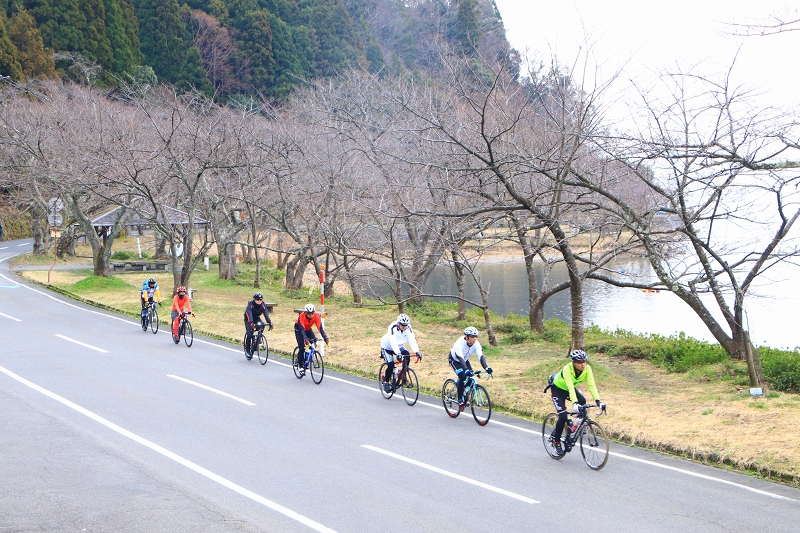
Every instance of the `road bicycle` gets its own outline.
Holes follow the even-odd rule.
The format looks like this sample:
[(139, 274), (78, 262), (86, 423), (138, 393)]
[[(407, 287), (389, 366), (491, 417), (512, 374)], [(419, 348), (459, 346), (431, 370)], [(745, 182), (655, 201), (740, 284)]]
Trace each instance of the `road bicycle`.
[(158, 315), (156, 304), (155, 301), (148, 304), (145, 314), (141, 320), (142, 329), (146, 332), (149, 327), (151, 329), (153, 334), (157, 333), (159, 328)]
[[(492, 412), (491, 401), (488, 392), (482, 385), (478, 384), (476, 378), (478, 378), (483, 371), (476, 371), (473, 376), (468, 376), (465, 381), (464, 395), (466, 400), (466, 404), (470, 407), (475, 421), (481, 426), (485, 426), (489, 421)], [(449, 377), (444, 383), (442, 389), (442, 399), (444, 407), (448, 415), (452, 418), (457, 418), (464, 407), (459, 406), (456, 381)], [(487, 379), (491, 379), (492, 375), (487, 373)]]
[(387, 384), (384, 379), (388, 365), (385, 361), (380, 368), (377, 377), (379, 388), (384, 398), (390, 399), (399, 388), (402, 391), (403, 397), (407, 405), (412, 406), (416, 403), (419, 395), (419, 384), (416, 374), (413, 369), (409, 368), (406, 357), (401, 356), (402, 365), (395, 365), (391, 381), (388, 392), (385, 387)]
[(305, 375), (307, 369), (311, 370), (311, 377), (315, 384), (320, 384), (324, 375), (324, 361), (322, 356), (316, 348), (316, 341), (305, 345), (304, 358), (304, 363), (302, 368), (298, 366), (298, 362), (299, 347), (296, 346), (292, 355), (292, 364), (295, 375), (298, 379), (302, 379)]
[(189, 313), (181, 312), (180, 316), (175, 318), (180, 321), (179, 322), (177, 337), (172, 329), (172, 339), (175, 344), (179, 344), (181, 336), (182, 336), (187, 347), (191, 347), (193, 342), (193, 330), (190, 321), (186, 318)]
[(243, 341), (244, 351), (247, 359), (252, 360), (254, 351), (256, 354), (261, 365), (265, 365), (269, 356), (268, 342), (264, 332), (265, 324), (261, 322), (258, 322), (255, 327), (254, 333), (252, 338), (251, 345), (248, 350), (247, 338), (248, 337), (246, 332)]
[[(588, 409), (598, 407), (594, 405), (582, 406), (577, 404), (576, 411), (570, 414), (575, 415), (575, 420), (568, 419), (563, 431), (562, 440), (563, 453), (559, 454), (554, 445), (555, 440), (553, 435), (558, 418), (558, 413), (551, 413), (546, 416), (542, 428), (542, 436), (545, 449), (553, 459), (560, 460), (579, 443), (582, 455), (587, 465), (594, 470), (600, 470), (606, 465), (609, 453), (609, 446), (605, 431), (598, 423), (590, 418)], [(603, 404), (599, 416), (607, 412)]]

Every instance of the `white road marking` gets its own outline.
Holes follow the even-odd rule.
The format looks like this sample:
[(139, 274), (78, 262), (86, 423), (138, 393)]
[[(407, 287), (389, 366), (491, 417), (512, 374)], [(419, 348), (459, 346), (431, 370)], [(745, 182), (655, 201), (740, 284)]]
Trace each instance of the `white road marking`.
[(21, 322), (21, 320), (6, 314), (0, 312), (0, 316), (13, 320), (19, 322)]
[(320, 533), (336, 533), (336, 531), (241, 486), (190, 461), (146, 439), (135, 434), (64, 398), (27, 380), (0, 365), (0, 371), (13, 379), (74, 410), (118, 433), (160, 454), (221, 485), (253, 501), (263, 505)]
[[(128, 324), (133, 324), (141, 327), (140, 322), (133, 322), (130, 320), (114, 316), (101, 312), (88, 309), (72, 304), (39, 290), (35, 289), (24, 284), (19, 284), (24, 288), (67, 306), (90, 313), (95, 314), (116, 320), (124, 322)], [(3, 274), (0, 274), (1, 277), (12, 283), (16, 283), (12, 280)], [(8, 258), (0, 259), (1, 262)]]
[(23, 243), (21, 244), (16, 245), (19, 247), (28, 245), (31, 243)]
[(109, 353), (108, 351), (79, 341), (65, 336), (60, 334), (55, 334), (55, 336), (68, 341), (99, 352), (104, 353)]
[(4, 247), (0, 247), (0, 250), (8, 249), (10, 247), (6, 246)]
[(651, 461), (630, 456), (611, 451), (610, 454), (619, 457), (629, 460), (673, 471), (711, 481), (728, 485), (747, 490), (759, 494), (777, 499), (794, 502), (798, 502), (798, 500), (777, 494), (758, 489), (730, 481), (698, 473), (666, 465)]
[(242, 403), (249, 406), (255, 406), (256, 404), (248, 401), (241, 398), (217, 389), (201, 384), (185, 378), (170, 374), (167, 375), (167, 376), (201, 388), (221, 395), (232, 399)]
[(423, 463), (407, 457), (402, 456), (393, 452), (379, 448), (370, 445), (362, 444), (362, 447), (429, 470), (433, 471), (452, 478), (493, 491), (530, 504), (541, 502), (485, 483), (476, 480)]

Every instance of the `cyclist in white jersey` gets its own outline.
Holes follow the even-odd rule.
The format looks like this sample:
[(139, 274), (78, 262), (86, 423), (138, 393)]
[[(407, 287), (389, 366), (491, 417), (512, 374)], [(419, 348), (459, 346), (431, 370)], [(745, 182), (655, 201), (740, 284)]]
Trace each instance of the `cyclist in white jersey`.
[(395, 357), (399, 363), (404, 361), (407, 366), (410, 361), (410, 352), (404, 347), (407, 343), (413, 352), (414, 352), (418, 362), (422, 359), (416, 339), (410, 324), (410, 318), (405, 314), (400, 314), (395, 322), (389, 325), (387, 332), (381, 339), (381, 355), (386, 361), (388, 365), (384, 378), (383, 388), (386, 392), (390, 392), (391, 388), (391, 380), (395, 365)]
[(458, 377), (457, 388), (459, 407), (463, 410), (465, 403), (464, 395), (465, 383), (468, 376), (475, 375), (468, 358), (473, 355), (477, 356), (483, 368), (491, 375), (493, 371), (491, 367), (487, 366), (487, 362), (480, 344), (477, 340), (478, 334), (478, 330), (474, 327), (469, 326), (463, 332), (464, 336), (459, 338), (454, 344), (449, 355), (448, 362)]

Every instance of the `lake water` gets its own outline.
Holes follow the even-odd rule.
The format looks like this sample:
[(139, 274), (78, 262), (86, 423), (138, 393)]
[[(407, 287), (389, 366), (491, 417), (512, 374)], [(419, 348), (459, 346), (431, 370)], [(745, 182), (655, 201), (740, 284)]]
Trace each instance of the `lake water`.
[[(629, 331), (670, 335), (682, 332), (699, 339), (715, 342), (705, 326), (688, 305), (670, 292), (644, 292), (638, 289), (616, 287), (600, 282), (589, 280), (584, 285), (584, 311), (587, 324), (595, 324), (607, 329), (621, 328)], [(782, 279), (778, 273), (749, 293), (746, 303), (747, 316), (752, 339), (755, 344), (786, 348), (800, 347), (800, 328), (797, 323), (797, 311), (800, 301), (797, 281), (786, 271)], [(478, 268), (478, 273), (489, 286), (489, 308), (502, 315), (510, 313), (527, 315), (529, 311), (527, 296), (528, 289), (524, 263), (520, 262), (487, 263)], [(426, 293), (456, 294), (455, 278), (448, 267), (437, 267), (425, 286)], [(569, 291), (565, 290), (550, 298), (545, 305), (546, 318), (556, 317), (571, 323)], [(647, 259), (633, 259), (620, 262), (610, 268), (642, 281), (652, 279), (651, 269)], [(551, 273), (549, 285), (553, 285), (566, 279), (566, 267), (562, 264), (556, 266)], [(473, 301), (481, 301), (476, 286), (469, 278), (465, 297)], [(537, 275), (543, 275), (541, 267)]]

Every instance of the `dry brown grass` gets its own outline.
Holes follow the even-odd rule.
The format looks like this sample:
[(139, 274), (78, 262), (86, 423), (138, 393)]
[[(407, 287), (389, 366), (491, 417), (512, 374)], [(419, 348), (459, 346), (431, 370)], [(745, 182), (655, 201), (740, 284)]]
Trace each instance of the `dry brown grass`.
[[(728, 382), (701, 382), (685, 374), (671, 374), (647, 362), (590, 354), (602, 397), (609, 406), (609, 414), (602, 419), (603, 426), (619, 440), (715, 463), (730, 464), (736, 468), (751, 470), (800, 485), (800, 426), (797, 415), (800, 411), (800, 395), (784, 394), (771, 398), (754, 399)], [(503, 344), (501, 336), (501, 347), (486, 350), (496, 377), (486, 384), (495, 405), (513, 413), (538, 419), (553, 409), (548, 395), (541, 393), (548, 375), (565, 363), (563, 348), (548, 343)], [(379, 340), (396, 314), (396, 309), (384, 307), (355, 308), (342, 298), (327, 301), (326, 329), (332, 341), (325, 354), (328, 363), (356, 374), (373, 377), (379, 366)], [(243, 335), (242, 311), (253, 290), (251, 286), (216, 280), (214, 271), (194, 273), (192, 284), (197, 290), (193, 304), (197, 317), (192, 321), (197, 329), (236, 339)], [(465, 326), (444, 315), (431, 318), (415, 316), (412, 310), (412, 324), (425, 357), (421, 364), (414, 365), (423, 390), (436, 394), (444, 380), (451, 375), (445, 354)], [(275, 286), (264, 290), (265, 298), (278, 304), (273, 316), (275, 330), (269, 334), (270, 347), (288, 353), (294, 348), (293, 323), (296, 317), (293, 311), (308, 301), (318, 303), (318, 293), (295, 300)], [(138, 273), (116, 276), (129, 284), (125, 289), (84, 291), (79, 296), (132, 313), (138, 313), (137, 293), (146, 274)], [(86, 272), (56, 271), (51, 278), (51, 284), (68, 291), (74, 290), (73, 284), (87, 276)], [(41, 282), (46, 281), (47, 271), (25, 271), (24, 277)], [(168, 273), (164, 285), (170, 285)]]

